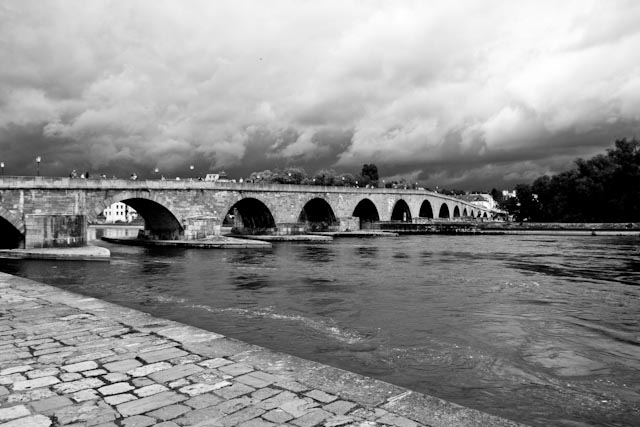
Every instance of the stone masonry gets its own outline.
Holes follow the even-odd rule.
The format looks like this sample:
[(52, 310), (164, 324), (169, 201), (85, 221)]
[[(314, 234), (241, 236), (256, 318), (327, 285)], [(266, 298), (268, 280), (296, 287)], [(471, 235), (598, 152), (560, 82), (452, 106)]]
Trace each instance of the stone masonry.
[[(236, 203), (244, 199), (254, 199), (263, 204), (272, 216), (277, 227), (298, 222), (299, 215), (310, 201), (320, 199), (329, 207), (336, 219), (340, 230), (352, 229), (357, 224), (353, 220), (354, 212), (362, 201), (371, 202), (380, 221), (389, 221), (396, 206), (407, 206), (406, 221), (419, 219), (422, 212), (427, 211), (437, 218), (441, 218), (441, 212), (446, 212), (445, 219), (477, 217), (491, 215), (491, 211), (448, 196), (423, 190), (282, 185), (270, 185), (202, 182), (194, 181), (162, 181), (152, 180), (140, 181), (56, 178), (48, 177), (5, 177), (0, 179), (0, 216), (26, 238), (25, 247), (62, 246), (82, 245), (83, 241), (75, 236), (76, 228), (68, 232), (69, 224), (80, 216), (91, 222), (107, 207), (116, 202), (125, 202), (136, 210), (145, 220), (145, 234), (150, 238), (165, 240), (186, 239), (200, 239), (212, 234), (219, 234), (224, 219)], [(63, 224), (53, 230), (43, 225), (43, 216), (57, 216), (56, 223)], [(46, 239), (45, 234), (55, 236)], [(65, 223), (63, 217), (70, 217)]]
[(386, 383), (227, 338), (221, 335), (171, 321), (6, 274), (0, 272), (0, 427), (95, 426), (105, 427), (184, 426), (224, 426), (263, 427), (280, 425), (301, 427), (322, 426), (367, 426), (382, 425), (408, 427), (421, 425), (436, 426), (515, 426), (519, 424)]

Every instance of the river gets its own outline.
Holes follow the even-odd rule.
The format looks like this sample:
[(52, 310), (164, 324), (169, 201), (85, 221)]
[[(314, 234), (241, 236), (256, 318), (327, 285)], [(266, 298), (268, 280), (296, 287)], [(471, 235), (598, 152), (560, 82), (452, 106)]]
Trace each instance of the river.
[(127, 247), (100, 243), (113, 251), (111, 263), (0, 260), (0, 270), (214, 331), (238, 339), (366, 375), (534, 426), (640, 426), (640, 237), (628, 236), (555, 236), (551, 235), (457, 236), (425, 235), (370, 239), (338, 239), (331, 243), (277, 243), (270, 249), (208, 250)]

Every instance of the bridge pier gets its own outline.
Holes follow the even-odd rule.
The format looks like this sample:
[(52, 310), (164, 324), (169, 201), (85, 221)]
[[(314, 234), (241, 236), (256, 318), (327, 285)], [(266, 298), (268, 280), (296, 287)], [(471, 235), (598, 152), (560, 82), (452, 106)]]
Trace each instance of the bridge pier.
[(55, 247), (77, 247), (86, 245), (87, 227), (87, 220), (85, 215), (45, 215), (27, 214), (25, 217), (25, 240), (24, 245), (25, 249)]
[(348, 216), (344, 217), (339, 217), (339, 232), (350, 231), (356, 231), (360, 230), (360, 218), (352, 216)]
[(209, 236), (220, 235), (221, 231), (221, 220), (216, 216), (198, 216), (194, 217), (184, 218), (182, 223), (183, 229), (183, 239), (188, 240), (201, 239)]

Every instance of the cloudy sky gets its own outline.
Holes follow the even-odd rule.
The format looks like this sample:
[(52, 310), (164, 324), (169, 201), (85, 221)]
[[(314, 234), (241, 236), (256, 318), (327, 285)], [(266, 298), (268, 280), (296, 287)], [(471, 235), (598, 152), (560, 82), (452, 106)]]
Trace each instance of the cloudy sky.
[(358, 173), (364, 163), (375, 163), (385, 178), (405, 176), (426, 185), (473, 190), (506, 187), (569, 168), (576, 157), (589, 157), (612, 146), (614, 139), (640, 135), (640, 2), (635, 0), (373, 1), (117, 0), (2, 0), (0, 6), (0, 156), (7, 175), (34, 175), (36, 155), (42, 156), (42, 175), (67, 175), (71, 169), (127, 176), (133, 171), (145, 178), (157, 167), (165, 176), (188, 175), (191, 163), (200, 174), (225, 169), (233, 178), (276, 167), (303, 166), (310, 174), (323, 167)]

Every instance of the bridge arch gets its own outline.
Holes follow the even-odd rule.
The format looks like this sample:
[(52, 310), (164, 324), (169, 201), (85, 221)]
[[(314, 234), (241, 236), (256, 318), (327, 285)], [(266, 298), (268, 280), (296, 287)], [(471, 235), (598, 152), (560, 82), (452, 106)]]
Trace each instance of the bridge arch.
[(303, 206), (298, 217), (298, 222), (306, 224), (306, 228), (312, 231), (325, 231), (330, 230), (335, 227), (338, 223), (336, 216), (329, 202), (323, 198), (315, 197), (307, 201)]
[(145, 236), (154, 240), (177, 240), (184, 237), (184, 229), (177, 217), (170, 209), (166, 207), (162, 200), (158, 200), (148, 193), (128, 192), (124, 192), (108, 198), (95, 208), (93, 212), (89, 212), (88, 219), (93, 220), (107, 207), (119, 202), (124, 203), (132, 208), (144, 219), (145, 225)]
[(419, 217), (426, 218), (434, 218), (434, 216), (432, 206), (429, 200), (424, 200), (421, 205), (419, 212)]
[(352, 216), (360, 218), (359, 219), (361, 229), (366, 228), (371, 223), (380, 220), (379, 213), (377, 207), (370, 199), (366, 198), (359, 201), (353, 211)]
[(438, 218), (443, 219), (448, 219), (452, 216), (450, 216), (450, 211), (448, 206), (446, 203), (442, 203), (438, 214)]
[(25, 226), (22, 221), (10, 212), (0, 206), (0, 249), (15, 249), (21, 247), (24, 243)]
[(464, 207), (462, 213), (462, 217), (465, 218), (469, 216), (468, 212), (466, 207)]
[(400, 198), (395, 204), (393, 210), (392, 209), (391, 221), (411, 222), (412, 220), (411, 212), (407, 202)]
[(264, 202), (256, 198), (251, 197), (247, 197), (239, 200), (232, 205), (228, 210), (223, 220), (223, 226), (231, 226), (233, 232), (244, 234), (259, 234), (271, 231), (276, 228), (276, 224), (273, 215)]
[(455, 206), (453, 210), (453, 218), (459, 218), (460, 216), (460, 210), (458, 206)]

